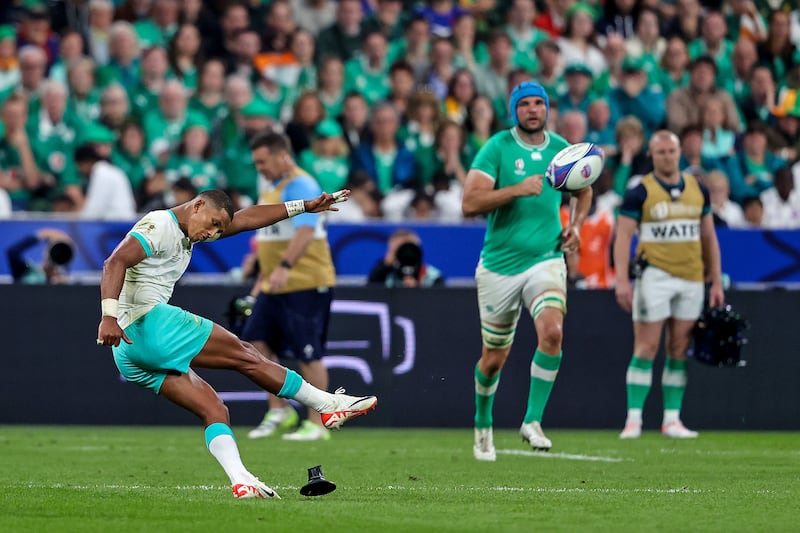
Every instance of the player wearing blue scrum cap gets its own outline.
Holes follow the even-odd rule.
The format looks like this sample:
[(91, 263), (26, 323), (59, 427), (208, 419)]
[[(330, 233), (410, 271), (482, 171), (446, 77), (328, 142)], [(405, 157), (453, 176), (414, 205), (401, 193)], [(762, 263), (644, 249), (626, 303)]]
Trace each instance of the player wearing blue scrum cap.
[(481, 356), (475, 368), (475, 398), (476, 404), (474, 457), (479, 460), (494, 461), (496, 457), (492, 433), (492, 407), (502, 368), (507, 360), (521, 312), (524, 307), (533, 318), (538, 340), (531, 366), (531, 381), (526, 414), (519, 432), (523, 440), (536, 450), (549, 450), (552, 445), (541, 429), (542, 414), (549, 398), (561, 361), (563, 319), (566, 311), (566, 267), (563, 253), (576, 251), (580, 243), (579, 231), (591, 205), (592, 192), (590, 187), (574, 193), (577, 200), (569, 226), (562, 230), (559, 213), (562, 194), (550, 186), (544, 177), (547, 166), (557, 153), (570, 143), (546, 129), (550, 100), (544, 88), (534, 81), (525, 81), (514, 88), (510, 95), (509, 110), (515, 125), (494, 135), (479, 151), (466, 177), (462, 205), (465, 216), (486, 215), (487, 227), (476, 275), (483, 344)]

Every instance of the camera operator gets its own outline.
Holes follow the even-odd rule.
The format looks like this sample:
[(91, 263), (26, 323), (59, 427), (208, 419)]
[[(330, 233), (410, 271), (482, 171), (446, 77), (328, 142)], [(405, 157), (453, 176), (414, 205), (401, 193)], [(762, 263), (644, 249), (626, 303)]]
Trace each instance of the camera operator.
[[(74, 245), (72, 239), (63, 231), (51, 228), (42, 228), (32, 235), (27, 236), (10, 246), (7, 251), (7, 256), (13, 278), (15, 283), (32, 284), (61, 284), (69, 282), (64, 269), (72, 260), (74, 253)], [(43, 261), (39, 264), (28, 261), (24, 256), (24, 252), (44, 241), (46, 245)]]
[(425, 263), (420, 238), (416, 233), (407, 229), (398, 229), (389, 238), (385, 256), (374, 265), (368, 277), (368, 283), (378, 283), (383, 284), (387, 287), (422, 287), (443, 286), (445, 280), (440, 270), (433, 266)]

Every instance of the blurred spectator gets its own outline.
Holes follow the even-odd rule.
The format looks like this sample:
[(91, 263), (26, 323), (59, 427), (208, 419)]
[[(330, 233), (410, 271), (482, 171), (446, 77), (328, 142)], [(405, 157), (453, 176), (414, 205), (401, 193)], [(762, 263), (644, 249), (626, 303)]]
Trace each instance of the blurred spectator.
[(114, 4), (109, 0), (89, 0), (88, 11), (88, 28), (86, 29), (87, 41), (87, 49), (90, 55), (98, 65), (105, 65), (110, 59), (110, 53), (109, 49), (110, 41), (110, 32), (114, 19)]
[(558, 86), (561, 81), (563, 70), (563, 66), (560, 54), (560, 49), (555, 41), (549, 40), (545, 40), (537, 44), (534, 51), (538, 61), (538, 68), (534, 73), (536, 78), (543, 86), (547, 91), (552, 102), (558, 94)]
[(736, 138), (735, 132), (725, 128), (725, 124), (730, 123), (726, 114), (726, 109), (721, 101), (713, 99), (707, 99), (704, 104), (701, 111), (701, 126), (703, 129), (703, 143), (701, 151), (702, 156), (710, 158), (720, 158), (734, 155), (734, 146)]
[(317, 93), (324, 106), (326, 116), (333, 118), (339, 117), (342, 111), (345, 96), (344, 85), (344, 67), (342, 62), (338, 57), (332, 56), (328, 56), (321, 63), (318, 70), (318, 86)]
[(225, 56), (226, 73), (230, 75), (233, 74), (250, 79), (254, 77), (258, 72), (254, 63), (255, 59), (259, 54), (261, 47), (261, 39), (258, 33), (254, 30), (247, 28), (242, 28), (234, 32), (229, 43), (230, 47), (229, 53)]
[(0, 112), (0, 188), (6, 192), (13, 210), (25, 210), (30, 208), (29, 204), (32, 194), (43, 184), (41, 172), (36, 162), (25, 125), (27, 112), (27, 106), (24, 97), (17, 95), (11, 95), (3, 103)]
[(363, 29), (365, 33), (377, 31), (383, 34), (389, 42), (403, 38), (406, 16), (403, 12), (403, 4), (402, 0), (377, 0), (377, 5), (375, 11), (368, 16), (363, 22)]
[(317, 67), (314, 61), (315, 53), (315, 39), (311, 33), (303, 29), (298, 28), (290, 37), (289, 48), (294, 60), (288, 73), (289, 84), (292, 89), (293, 99), (299, 94), (303, 92), (316, 90), (317, 86)]
[(41, 86), (45, 80), (45, 74), (47, 66), (47, 59), (46, 55), (39, 47), (28, 45), (20, 48), (18, 52), (19, 65), (21, 77), (20, 82), (15, 91), (28, 99), (29, 115), (38, 112), (39, 106), (40, 90)]
[(545, 0), (546, 9), (534, 18), (534, 26), (546, 32), (553, 38), (557, 38), (561, 36), (565, 28), (568, 10), (575, 4), (575, 0)]
[(61, 37), (59, 45), (59, 59), (49, 68), (48, 77), (67, 84), (67, 72), (69, 65), (73, 62), (83, 58), (84, 44), (83, 36), (77, 31), (66, 31)]
[(178, 28), (173, 38), (168, 45), (168, 60), (172, 74), (189, 90), (194, 92), (198, 83), (198, 68), (204, 62), (201, 47), (201, 37), (197, 28), (192, 24), (182, 24)]
[(146, 48), (154, 46), (165, 47), (169, 41), (173, 38), (178, 28), (178, 21), (179, 9), (178, 0), (152, 0), (152, 5), (148, 16), (140, 19), (134, 22), (134, 28), (137, 34), (142, 47)]
[[(55, 181), (49, 181), (56, 186), (66, 186), (74, 183), (75, 179), (71, 170), (72, 155), (74, 148), (76, 137), (82, 126), (75, 117), (67, 112), (67, 90), (63, 84), (54, 80), (47, 80), (42, 83), (41, 90), (41, 109), (34, 111), (29, 106), (28, 115), (28, 121), (26, 127), (31, 146), (38, 168), (51, 176)], [(46, 206), (40, 204), (39, 208)]]
[(507, 107), (506, 100), (508, 92), (508, 75), (512, 70), (511, 57), (513, 50), (511, 39), (506, 33), (500, 30), (493, 30), (487, 38), (488, 64), (479, 67), (475, 73), (476, 81), (479, 93), (488, 97), (499, 110)]
[(690, 61), (686, 44), (680, 37), (674, 37), (667, 41), (666, 48), (659, 65), (660, 69), (656, 69), (656, 78), (655, 82), (660, 86), (662, 93), (668, 98), (677, 89), (688, 85), (689, 81), (688, 65)]
[[(605, 289), (613, 287), (615, 283), (615, 273), (612, 263), (612, 247), (615, 224), (613, 210), (598, 207), (598, 196), (593, 195), (591, 208), (580, 230), (581, 243), (578, 250), (567, 252), (565, 256), (568, 269), (568, 282), (575, 287), (582, 289)], [(570, 206), (566, 204), (561, 206), (560, 211), (562, 227), (568, 227), (570, 220)]]
[(536, 15), (536, 9), (534, 0), (512, 0), (506, 12), (504, 29), (511, 39), (514, 50), (511, 61), (514, 66), (534, 72), (538, 68), (536, 55), (531, 53), (539, 42), (546, 40), (550, 37), (543, 31), (531, 25)]
[(606, 210), (616, 213), (617, 208), (622, 204), (623, 196), (619, 195), (613, 188), (614, 184), (614, 175), (610, 168), (605, 166), (600, 176), (593, 186), (594, 192), (593, 196), (596, 200), (597, 209)]
[(717, 170), (713, 170), (706, 175), (705, 185), (708, 190), (715, 223), (716, 226), (735, 228), (743, 228), (748, 226), (741, 207), (730, 198), (730, 188), (728, 178), (723, 172)]
[(585, 114), (588, 110), (589, 105), (592, 99), (591, 90), (593, 75), (591, 70), (584, 63), (572, 63), (566, 65), (564, 72), (564, 77), (566, 84), (566, 88), (557, 96), (558, 107), (561, 112), (576, 110)]
[(389, 69), (389, 78), (390, 90), (387, 99), (393, 105), (400, 116), (405, 117), (408, 109), (409, 101), (416, 90), (416, 86), (413, 69), (409, 63), (402, 59), (394, 62)]
[(454, 64), (458, 69), (466, 68), (473, 72), (476, 67), (478, 62), (476, 56), (477, 39), (476, 30), (476, 21), (474, 16), (468, 13), (465, 13), (458, 17), (455, 22), (451, 39), (454, 46)]
[(231, 63), (233, 58), (236, 54), (236, 46), (235, 41), (238, 35), (243, 31), (247, 31), (250, 26), (250, 20), (249, 13), (245, 5), (239, 2), (226, 2), (223, 7), (220, 19), (220, 27), (221, 39), (204, 39), (204, 45), (209, 57), (216, 57), (222, 59), (226, 66)]
[(123, 0), (117, 4), (117, 8), (115, 12), (115, 19), (126, 21), (132, 23), (150, 16), (150, 11), (152, 6), (153, 0)]
[(423, 85), (427, 90), (432, 92), (439, 100), (444, 101), (447, 96), (449, 85), (455, 70), (453, 62), (454, 56), (454, 49), (450, 40), (442, 38), (435, 38), (431, 44), (430, 57), (430, 66), (423, 79)]
[(345, 139), (349, 147), (351, 154), (357, 150), (361, 144), (367, 140), (370, 134), (370, 127), (368, 123), (370, 111), (364, 96), (357, 92), (350, 92), (345, 97), (342, 109), (341, 123)]
[(437, 220), (450, 223), (460, 222), (463, 218), (462, 204), (463, 186), (471, 160), (470, 156), (465, 152), (465, 133), (463, 127), (453, 121), (445, 121), (438, 127), (435, 145), (437, 166), (432, 177), (433, 200)]
[(771, 114), (776, 104), (776, 86), (771, 69), (765, 65), (756, 65), (751, 71), (741, 92), (743, 96), (738, 103), (745, 123), (749, 123), (753, 121), (761, 121), (768, 122), (771, 118)]
[(364, 95), (370, 106), (386, 98), (389, 92), (388, 76), (389, 72), (389, 65), (386, 59), (387, 51), (387, 45), (386, 38), (380, 33), (374, 32), (365, 36), (361, 54), (351, 59), (345, 63), (345, 92), (356, 91)]
[(725, 158), (707, 157), (702, 155), (703, 143), (703, 128), (699, 125), (689, 125), (680, 132), (681, 154), (680, 168), (682, 172), (686, 172), (695, 176), (703, 176), (712, 170), (721, 170), (734, 176), (736, 158)]
[(333, 0), (291, 0), (291, 9), (294, 19), (298, 26), (308, 31), (316, 37), (322, 29), (326, 28), (334, 24), (336, 17), (336, 2)]
[(565, 64), (578, 63), (583, 63), (590, 69), (595, 76), (600, 75), (607, 67), (606, 60), (598, 45), (597, 37), (594, 27), (594, 8), (582, 2), (578, 2), (568, 10), (564, 33), (558, 40), (559, 47)]
[(408, 288), (442, 286), (445, 280), (440, 270), (424, 261), (424, 255), (420, 237), (412, 231), (407, 229), (398, 229), (388, 238), (386, 254), (383, 259), (377, 261), (368, 275), (368, 284), (382, 284), (387, 287), (403, 287)]
[(229, 114), (229, 109), (225, 97), (225, 79), (223, 63), (217, 59), (210, 59), (203, 64), (200, 71), (197, 89), (189, 101), (188, 107), (191, 112), (205, 117), (209, 124), (212, 137), (212, 145), (215, 153), (221, 153), (223, 141), (221, 134), (222, 124)]
[(466, 157), (469, 166), (479, 150), (499, 128), (499, 122), (491, 102), (486, 96), (477, 95), (469, 104), (467, 110), (467, 116), (464, 124), (467, 131), (467, 135), (465, 149)]
[(724, 128), (737, 132), (741, 130), (738, 111), (731, 95), (722, 89), (715, 88), (717, 68), (713, 59), (707, 56), (701, 56), (694, 60), (690, 67), (690, 77), (688, 86), (673, 90), (667, 99), (666, 107), (667, 115), (667, 127), (674, 132), (681, 132), (687, 125), (700, 123), (701, 109), (707, 99), (719, 99), (724, 106), (727, 119)]
[(660, 35), (659, 14), (657, 10), (649, 8), (642, 8), (639, 13), (636, 23), (636, 34), (627, 39), (625, 45), (627, 56), (643, 58), (643, 65), (650, 81), (656, 81), (659, 64), (667, 47), (667, 41)]
[(607, 159), (607, 164), (614, 173), (614, 191), (621, 196), (624, 196), (626, 190), (632, 185), (628, 182), (633, 178), (643, 176), (652, 170), (652, 165), (647, 155), (644, 132), (640, 121), (634, 117), (624, 117), (618, 121), (616, 128), (616, 143), (619, 151), (617, 155)]
[(100, 110), (99, 123), (118, 133), (129, 115), (130, 111), (130, 106), (127, 91), (119, 84), (115, 82), (106, 87), (102, 92), (100, 98)]
[(315, 134), (315, 129), (325, 115), (325, 111), (322, 103), (318, 96), (313, 92), (306, 92), (301, 94), (294, 104), (292, 118), (286, 126), (285, 132), (290, 141), (293, 153), (299, 154), (309, 147)]
[(603, 54), (607, 66), (603, 71), (594, 75), (593, 89), (596, 93), (601, 94), (608, 93), (609, 89), (617, 87), (622, 84), (622, 66), (624, 62), (628, 57), (625, 48), (625, 41), (619, 34), (609, 34), (606, 38), (606, 42)]
[(262, 31), (262, 51), (280, 53), (289, 51), (290, 40), (297, 27), (289, 0), (273, 0), (266, 5), (266, 13), (264, 19), (265, 24)]
[(416, 163), (418, 186), (430, 185), (435, 169), (435, 156), (436, 150), (434, 146), (437, 129), (441, 120), (439, 101), (433, 93), (427, 92), (418, 92), (410, 98), (407, 113), (408, 122), (398, 130), (398, 138), (414, 156)]
[(0, 102), (2, 102), (9, 93), (13, 91), (20, 81), (20, 67), (17, 55), (16, 40), (16, 31), (14, 27), (10, 25), (0, 25)]
[(762, 42), (766, 39), (767, 33), (766, 20), (759, 12), (753, 0), (734, 0), (729, 3), (730, 7), (730, 14), (728, 18), (729, 34), (734, 36), (734, 40), (744, 40), (754, 43)]
[(699, 37), (700, 33), (702, 12), (702, 7), (699, 0), (676, 0), (676, 6), (675, 15), (673, 19), (667, 22), (664, 34), (668, 37), (678, 37), (687, 43)]
[(761, 228), (764, 215), (764, 207), (761, 200), (758, 196), (746, 197), (742, 202), (742, 207), (745, 220), (748, 228)]
[(116, 147), (112, 153), (111, 162), (126, 175), (137, 200), (137, 205), (143, 205), (142, 194), (144, 185), (148, 179), (155, 172), (155, 166), (152, 159), (145, 151), (145, 138), (142, 126), (136, 120), (126, 120), (119, 129), (119, 135)]
[(402, 59), (408, 62), (414, 70), (415, 79), (420, 83), (429, 66), (429, 51), (431, 39), (429, 22), (423, 16), (416, 16), (411, 18), (406, 27), (403, 39), (395, 41), (390, 45), (389, 54), (391, 61)]
[(795, 229), (800, 228), (800, 193), (795, 188), (791, 170), (788, 166), (784, 166), (775, 171), (774, 178), (774, 187), (762, 192), (760, 196), (764, 213), (762, 225), (766, 228), (775, 229)]
[(717, 79), (721, 82), (726, 82), (732, 78), (733, 70), (731, 60), (734, 44), (726, 38), (728, 31), (725, 19), (721, 12), (715, 11), (709, 11), (704, 15), (701, 25), (701, 35), (689, 43), (689, 54), (692, 59), (704, 56), (711, 57), (717, 67)]
[[(731, 60), (732, 67), (731, 76), (727, 79), (719, 79), (718, 82), (720, 86), (730, 93), (733, 97), (735, 102), (741, 107), (743, 100), (750, 95), (749, 83), (758, 59), (755, 43), (748, 39), (739, 39), (734, 45)], [(745, 117), (745, 122), (749, 121)]]
[(606, 36), (610, 34), (616, 34), (621, 36), (627, 40), (634, 38), (637, 19), (641, 20), (641, 13), (637, 13), (638, 8), (636, 0), (609, 0), (604, 3), (602, 16), (596, 25), (597, 31), (600, 35)]
[(353, 154), (352, 171), (364, 170), (374, 181), (381, 193), (385, 194), (396, 188), (409, 188), (416, 185), (416, 166), (413, 153), (408, 150), (398, 141), (397, 134), (399, 123), (399, 119), (395, 110), (390, 104), (380, 103), (373, 108), (370, 122), (371, 138), (365, 142), (363, 140)]
[(609, 157), (616, 155), (617, 151), (615, 136), (615, 126), (611, 119), (611, 113), (609, 104), (607, 100), (603, 98), (596, 98), (590, 103), (587, 114), (587, 133), (584, 140), (599, 145), (603, 150), (606, 156)]
[(57, 34), (52, 31), (50, 23), (50, 16), (45, 4), (33, 3), (26, 10), (21, 23), (17, 37), (17, 46), (21, 48), (30, 45), (35, 46), (41, 50), (46, 54), (46, 66), (48, 67), (54, 63), (58, 57), (59, 39)]
[(470, 70), (466, 68), (461, 68), (454, 72), (449, 84), (448, 93), (444, 103), (445, 115), (448, 119), (463, 124), (467, 117), (469, 103), (478, 95), (474, 76)]
[(254, 86), (254, 94), (256, 99), (260, 100), (269, 111), (269, 115), (274, 121), (279, 122), (288, 121), (291, 116), (291, 102), (289, 102), (289, 89), (279, 83), (277, 69), (266, 68), (259, 72), (258, 80)]
[(302, 151), (299, 156), (299, 166), (315, 178), (324, 192), (334, 192), (344, 188), (350, 172), (349, 149), (343, 137), (343, 133), (340, 124), (332, 119), (324, 119), (317, 124), (315, 130), (315, 137), (309, 148)]
[(106, 161), (91, 144), (82, 144), (75, 152), (75, 160), (78, 170), (87, 182), (85, 200), (80, 211), (81, 218), (100, 220), (132, 220), (136, 214), (136, 205), (130, 183), (121, 170)]
[(629, 57), (622, 63), (622, 84), (609, 92), (609, 103), (613, 117), (634, 116), (641, 122), (644, 130), (645, 136), (649, 138), (652, 133), (661, 127), (665, 118), (665, 97), (658, 87), (649, 87), (648, 77), (644, 69), (644, 59)]
[(160, 47), (147, 48), (142, 52), (141, 65), (141, 72), (138, 82), (132, 87), (128, 87), (132, 114), (142, 117), (158, 107), (161, 92), (167, 82), (169, 66), (166, 50)]
[(108, 63), (100, 68), (97, 73), (97, 82), (99, 86), (104, 87), (113, 82), (117, 82), (129, 91), (133, 90), (140, 78), (140, 48), (138, 38), (131, 24), (124, 21), (117, 21), (112, 24), (109, 34), (109, 58)]
[(758, 46), (759, 61), (770, 65), (776, 79), (781, 80), (795, 65), (800, 64), (800, 55), (797, 48), (791, 41), (790, 28), (790, 16), (788, 12), (782, 11), (773, 11), (769, 18), (767, 39)]
[(774, 176), (777, 170), (786, 165), (786, 161), (772, 154), (767, 148), (767, 135), (765, 125), (758, 123), (752, 123), (748, 128), (744, 135), (742, 147), (736, 154), (736, 172), (730, 174), (731, 195), (736, 200), (741, 200), (746, 197), (758, 195), (773, 186)]
[[(183, 130), (180, 141), (175, 152), (166, 163), (165, 175), (169, 183), (174, 184), (180, 177), (188, 177), (194, 187), (200, 192), (211, 189), (218, 188), (217, 178), (219, 171), (217, 161), (213, 156), (210, 138), (210, 125), (204, 116), (195, 114), (188, 118)], [(176, 201), (175, 206), (181, 203)]]
[(165, 83), (159, 96), (157, 107), (146, 112), (143, 117), (143, 124), (149, 153), (158, 160), (161, 164), (165, 163), (177, 145), (184, 128), (190, 117), (194, 121), (195, 112), (188, 111), (188, 93), (182, 84), (176, 80), (170, 80)]
[(260, 98), (253, 98), (250, 102), (239, 110), (233, 115), (236, 126), (236, 135), (226, 140), (221, 166), (227, 183), (227, 189), (235, 203), (240, 208), (248, 206), (257, 201), (258, 191), (258, 175), (253, 164), (249, 143), (258, 134), (272, 127), (275, 123), (271, 116), (271, 110)]
[(68, 89), (69, 94), (68, 109), (80, 122), (89, 123), (97, 121), (100, 116), (100, 92), (95, 83), (95, 64), (93, 60), (87, 57), (81, 57), (70, 62), (67, 73)]
[(570, 110), (560, 114), (558, 127), (556, 131), (560, 135), (566, 139), (571, 144), (576, 144), (584, 141), (588, 133), (588, 125), (586, 116), (583, 112), (576, 110)]
[(336, 215), (337, 222), (364, 222), (373, 219), (377, 219), (381, 218), (380, 203), (382, 197), (374, 181), (363, 170), (352, 174), (345, 187), (351, 190), (349, 201), (345, 202), (338, 206), (339, 210)]
[(328, 54), (341, 58), (345, 63), (352, 58), (361, 47), (364, 38), (361, 25), (363, 17), (363, 11), (361, 0), (338, 0), (336, 10), (336, 23), (322, 30), (318, 35), (316, 51), (318, 64)]
[[(6, 252), (11, 273), (15, 283), (30, 284), (63, 284), (69, 281), (66, 273), (66, 269), (74, 257), (74, 243), (71, 238), (66, 232), (53, 228), (41, 228), (34, 234), (25, 237), (11, 245)], [(24, 257), (25, 252), (41, 243), (45, 243), (43, 261), (35, 263), (31, 262)]]
[(197, 196), (198, 192), (197, 188), (193, 185), (192, 180), (185, 176), (178, 178), (173, 184), (172, 182), (171, 191), (172, 205), (169, 207), (180, 205), (193, 199)]
[(773, 110), (775, 125), (773, 134), (770, 140), (770, 148), (780, 155), (780, 157), (789, 161), (793, 161), (800, 157), (800, 97), (800, 92), (796, 89), (784, 89), (779, 96), (777, 105)]
[(452, 0), (427, 0), (416, 7), (415, 13), (422, 16), (427, 19), (430, 25), (430, 31), (433, 36), (445, 38), (449, 38), (452, 34), (454, 24), (456, 19), (466, 11), (457, 3)]

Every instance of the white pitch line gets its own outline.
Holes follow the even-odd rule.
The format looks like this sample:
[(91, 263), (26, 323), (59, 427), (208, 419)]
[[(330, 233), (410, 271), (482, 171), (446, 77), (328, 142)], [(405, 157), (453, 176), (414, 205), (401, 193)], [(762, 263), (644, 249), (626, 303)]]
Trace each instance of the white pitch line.
[(511, 455), (531, 457), (541, 458), (573, 460), (595, 462), (605, 462), (614, 463), (621, 462), (625, 459), (611, 457), (576, 454), (557, 453), (527, 450), (505, 449), (497, 449), (497, 454)]

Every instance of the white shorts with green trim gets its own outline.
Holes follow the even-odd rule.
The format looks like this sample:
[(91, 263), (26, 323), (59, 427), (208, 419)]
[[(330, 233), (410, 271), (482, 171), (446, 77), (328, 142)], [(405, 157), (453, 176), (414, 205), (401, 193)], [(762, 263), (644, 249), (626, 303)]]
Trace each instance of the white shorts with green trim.
[(667, 272), (651, 265), (645, 268), (640, 279), (636, 281), (634, 288), (632, 313), (634, 321), (649, 322), (655, 322), (671, 318), (682, 320), (696, 320), (702, 311), (704, 303), (704, 283), (699, 281), (691, 281), (673, 276)]

